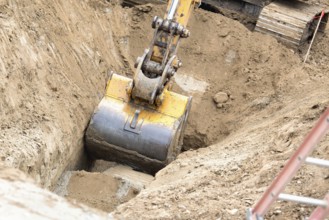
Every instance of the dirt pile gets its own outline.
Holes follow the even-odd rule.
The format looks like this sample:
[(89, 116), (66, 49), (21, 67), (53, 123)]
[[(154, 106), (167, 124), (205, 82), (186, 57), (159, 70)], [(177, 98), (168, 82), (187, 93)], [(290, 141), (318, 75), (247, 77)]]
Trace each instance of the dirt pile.
[(74, 171), (69, 173), (68, 181), (67, 185), (63, 185), (63, 191), (62, 195), (72, 200), (81, 202), (91, 207), (97, 208), (107, 212), (113, 211), (117, 206), (126, 202), (133, 198), (142, 190), (149, 186), (154, 179), (153, 176), (132, 170), (132, 168), (114, 163), (97, 160), (93, 167), (89, 172), (81, 171)]
[(36, 219), (45, 220), (49, 219), (58, 220), (63, 219), (63, 215), (67, 219), (80, 219), (99, 220), (114, 219), (108, 214), (77, 203), (71, 203), (57, 195), (54, 194), (37, 186), (33, 180), (20, 171), (16, 169), (5, 167), (0, 161), (0, 173), (1, 203), (0, 212), (3, 219)]
[[(193, 104), (186, 135), (184, 141), (185, 149), (204, 147), (222, 140), (239, 127), (241, 119), (260, 110), (278, 98), (282, 92), (278, 83), (282, 77), (290, 74), (286, 71), (292, 66), (300, 64), (299, 56), (292, 51), (282, 46), (273, 38), (249, 31), (237, 21), (233, 21), (220, 15), (200, 10), (196, 10), (188, 24), (192, 36), (187, 39), (183, 39), (178, 54), (183, 63), (183, 67), (179, 69), (175, 77), (176, 84), (173, 89), (187, 95), (193, 95)], [(154, 15), (162, 15), (166, 9), (162, 7), (154, 7), (150, 10), (145, 12), (139, 7), (132, 10), (132, 19), (129, 38), (131, 56), (132, 60), (141, 55), (143, 51), (148, 45), (152, 37), (152, 30), (150, 24)], [(220, 91), (229, 94), (229, 100), (218, 108), (212, 98)], [(203, 119), (207, 114), (207, 120)]]
[[(191, 37), (183, 42), (180, 52), (180, 57), (184, 64), (176, 76), (186, 75), (186, 79), (183, 86), (176, 80), (176, 89), (194, 96), (194, 103), (185, 142), (187, 149), (199, 147), (212, 143), (220, 142), (205, 149), (190, 151), (181, 154), (177, 160), (158, 173), (154, 182), (134, 199), (119, 207), (115, 213), (118, 218), (129, 218), (153, 219), (157, 218), (168, 219), (240, 219), (244, 217), (246, 208), (252, 205), (276, 175), (280, 168), (297, 147), (308, 130), (329, 102), (327, 95), (329, 81), (325, 78), (328, 67), (324, 53), (328, 52), (328, 33), (319, 37), (319, 43), (313, 48), (310, 60), (303, 68), (300, 60), (303, 55), (286, 48), (271, 38), (257, 33), (251, 33), (238, 23), (217, 15), (197, 10), (190, 22)], [(305, 169), (294, 180), (288, 192), (322, 198), (326, 193), (327, 181), (325, 171), (313, 167)], [(309, 208), (279, 202), (269, 215), (277, 219), (298, 218), (311, 213)], [(143, 20), (150, 20), (154, 12), (158, 13), (156, 9), (139, 17), (131, 36), (142, 35), (138, 39), (150, 38), (143, 30), (147, 27)], [(211, 98), (220, 91), (228, 94), (229, 100), (218, 107)], [(323, 158), (328, 154), (328, 138), (315, 154)], [(206, 90), (193, 92), (184, 88), (193, 88), (200, 81), (206, 84)], [(320, 179), (315, 184), (311, 177)]]
[(57, 0), (51, 2), (45, 1), (40, 1), (32, 3), (28, 1), (6, 1), (0, 1), (0, 65), (0, 107), (1, 123), (0, 142), (1, 146), (0, 151), (1, 160), (8, 166), (15, 167), (29, 174), (45, 186), (51, 186), (61, 174), (70, 161), (82, 160), (83, 140), (83, 133), (92, 112), (103, 94), (108, 69), (120, 72), (125, 72), (125, 62), (118, 42), (125, 34), (122, 21), (125, 15), (120, 6), (116, 6), (100, 1), (84, 1), (72, 2)]
[[(178, 54), (184, 64), (175, 77), (174, 91), (193, 96), (194, 100), (184, 143), (185, 152), (175, 161), (157, 174), (150, 186), (129, 202), (118, 207), (113, 214), (119, 218), (137, 219), (239, 219), (244, 217), (246, 208), (251, 206), (261, 194), (285, 161), (292, 153), (316, 119), (328, 104), (328, 80), (325, 73), (329, 70), (327, 53), (329, 42), (328, 31), (319, 38), (311, 53), (310, 61), (302, 67), (301, 55), (285, 47), (270, 37), (250, 32), (241, 24), (219, 15), (196, 9), (189, 24), (191, 37), (183, 40)], [(148, 5), (122, 9), (116, 2), (98, 0), (68, 1), (60, 0), (36, 2), (32, 4), (28, 1), (0, 1), (0, 43), (0, 90), (2, 94), (0, 102), (1, 127), (0, 138), (0, 157), (6, 165), (20, 169), (31, 176), (44, 186), (50, 187), (68, 165), (81, 160), (83, 153), (83, 133), (93, 110), (103, 95), (108, 70), (131, 76), (133, 63), (148, 45), (152, 36), (151, 22), (154, 15), (163, 15), (165, 7)], [(120, 185), (118, 179), (101, 174), (78, 172), (73, 177), (69, 190), (75, 198), (103, 209), (112, 210), (118, 203), (113, 204), (103, 197), (102, 190), (111, 195)], [(328, 182), (325, 171), (314, 168), (308, 168), (295, 178), (288, 191), (320, 198), (326, 194)], [(268, 216), (278, 219), (296, 218), (309, 214), (310, 208), (278, 203)], [(328, 153), (328, 137), (315, 154), (324, 159)], [(88, 189), (87, 181), (95, 185), (94, 191)], [(127, 200), (135, 196), (133, 191), (129, 191)], [(196, 149), (214, 144), (208, 148)], [(313, 178), (320, 178), (314, 184)], [(95, 192), (86, 198), (89, 192)]]
[[(133, 219), (130, 216), (140, 219), (243, 219), (247, 208), (252, 206), (273, 179), (281, 167), (297, 147), (308, 129), (323, 110), (329, 103), (325, 90), (315, 92), (313, 97), (309, 96), (305, 99), (300, 96), (304, 106), (300, 107), (300, 101), (292, 100), (287, 101), (287, 105), (269, 116), (266, 110), (255, 116), (248, 117), (245, 125), (222, 141), (215, 145), (202, 149), (184, 152), (177, 160), (158, 173), (155, 180), (150, 187), (140, 193), (136, 198), (121, 206), (115, 212), (116, 218)], [(300, 172), (289, 186), (286, 192), (319, 198), (323, 198), (327, 191), (328, 182), (326, 170), (310, 166)], [(276, 219), (297, 219), (308, 215), (313, 208), (287, 203), (276, 203), (267, 216), (268, 219), (272, 216)], [(324, 158), (328, 155), (328, 148), (329, 138), (327, 138), (316, 153), (317, 157)], [(318, 103), (319, 107), (312, 109), (313, 105)], [(317, 98), (315, 100), (308, 97)]]
[[(310, 125), (327, 104), (326, 93), (327, 80), (323, 80), (323, 72), (327, 69), (325, 57), (319, 59), (317, 54), (326, 51), (327, 36), (319, 37), (320, 42), (314, 49), (309, 63), (303, 68), (301, 62), (302, 55), (285, 47), (270, 37), (250, 32), (241, 24), (219, 15), (197, 10), (192, 17), (189, 25), (192, 36), (182, 42), (179, 54), (184, 64), (175, 77), (174, 90), (187, 95), (193, 95), (194, 99), (193, 108), (190, 116), (188, 129), (185, 139), (185, 149), (194, 149), (218, 142), (220, 143), (209, 148), (185, 152), (173, 163), (156, 175), (156, 179), (150, 186), (134, 199), (118, 208), (115, 213), (118, 218), (129, 218), (132, 216), (144, 219), (160, 218), (169, 219), (183, 218), (188, 219), (241, 218), (246, 208), (251, 205), (270, 182), (280, 167), (296, 147)], [(148, 5), (126, 10), (131, 18), (128, 37), (130, 57), (128, 62), (133, 63), (134, 59), (141, 54), (151, 40), (152, 34), (150, 23), (154, 15), (162, 14), (165, 7)], [(277, 215), (280, 211), (282, 218), (304, 214), (294, 209), (284, 209), (279, 205), (275, 212), (269, 215)], [(226, 94), (225, 100), (216, 98), (220, 94)], [(304, 108), (295, 110), (301, 101)], [(207, 204), (200, 209), (200, 200)], [(317, 85), (317, 90), (312, 92), (314, 85)], [(211, 30), (205, 35), (205, 30)], [(299, 120), (297, 115), (303, 115)]]

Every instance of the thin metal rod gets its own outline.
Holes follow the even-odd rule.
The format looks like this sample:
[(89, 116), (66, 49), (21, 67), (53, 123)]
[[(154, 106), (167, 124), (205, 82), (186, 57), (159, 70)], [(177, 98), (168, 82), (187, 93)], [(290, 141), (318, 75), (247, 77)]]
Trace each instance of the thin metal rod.
[(324, 18), (325, 12), (326, 11), (322, 10), (321, 15), (318, 22), (317, 26), (313, 35), (313, 37), (311, 41), (310, 45), (307, 52), (305, 56), (304, 62), (303, 63), (305, 64), (307, 60), (310, 53), (311, 48), (313, 44), (315, 38), (321, 23), (323, 16)]
[(179, 0), (172, 0), (172, 3), (169, 10), (167, 18), (168, 20), (172, 20), (174, 17), (175, 12), (176, 14), (177, 5), (178, 7)]
[[(321, 220), (326, 218), (329, 214), (329, 206), (328, 206), (325, 208), (324, 208), (320, 206), (321, 207), (318, 207), (313, 211), (311, 215), (308, 219), (311, 220)], [(329, 194), (327, 194), (324, 199), (328, 204), (329, 202)]]
[(295, 195), (281, 193), (278, 197), (278, 199), (286, 201), (295, 202), (310, 205), (316, 206), (327, 207), (328, 206), (328, 202), (325, 200), (321, 200), (308, 197), (299, 196), (295, 196)]
[(317, 158), (307, 157), (305, 161), (308, 164), (310, 164), (324, 167), (329, 168), (329, 161), (327, 160), (319, 159)]
[(312, 153), (315, 147), (326, 133), (329, 128), (329, 107), (325, 112), (300, 146), (289, 160), (282, 170), (264, 193), (260, 199), (253, 208), (253, 219), (256, 219), (256, 216), (264, 216), (267, 211), (270, 207), (277, 199), (280, 193), (284, 190), (285, 186), (289, 183), (294, 176), (302, 165), (308, 155)]

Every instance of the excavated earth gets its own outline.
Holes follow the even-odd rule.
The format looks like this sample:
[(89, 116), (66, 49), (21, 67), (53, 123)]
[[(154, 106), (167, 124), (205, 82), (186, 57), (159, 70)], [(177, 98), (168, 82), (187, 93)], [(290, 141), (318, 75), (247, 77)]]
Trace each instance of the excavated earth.
[[(0, 148), (1, 165), (11, 169), (0, 169), (1, 184), (17, 184), (25, 181), (14, 167), (30, 177), (25, 186), (14, 189), (33, 190), (30, 181), (65, 197), (72, 203), (80, 202), (111, 214), (109, 218), (122, 219), (243, 219), (247, 208), (255, 203), (328, 105), (329, 81), (327, 77), (329, 44), (329, 31), (319, 34), (308, 61), (303, 65), (304, 52), (287, 48), (271, 37), (251, 32), (237, 21), (199, 9), (194, 11), (188, 26), (192, 36), (182, 40), (178, 55), (184, 64), (175, 76), (173, 90), (180, 93), (193, 96), (193, 104), (184, 141), (184, 152), (173, 162), (153, 177), (139, 173), (121, 165), (96, 161), (92, 169), (83, 149), (83, 135), (94, 108), (103, 96), (108, 74), (112, 71), (132, 77), (135, 58), (141, 55), (151, 40), (153, 31), (150, 24), (154, 15), (163, 16), (165, 7), (161, 5), (145, 5), (128, 8), (121, 7), (120, 2), (100, 0), (55, 1), (0, 0), (0, 113), (1, 117)], [(308, 165), (301, 170), (285, 191), (293, 194), (323, 198), (328, 190), (328, 171)], [(310, 214), (312, 207), (277, 201), (267, 215), (267, 219), (299, 219)], [(322, 143), (312, 155), (324, 159), (328, 158), (329, 136)], [(49, 200), (55, 200), (52, 194), (39, 190)], [(103, 212), (91, 210), (95, 215), (106, 216)], [(0, 202), (6, 201), (7, 197), (0, 197)], [(66, 200), (56, 199), (66, 205)], [(14, 202), (13, 207), (23, 207)]]

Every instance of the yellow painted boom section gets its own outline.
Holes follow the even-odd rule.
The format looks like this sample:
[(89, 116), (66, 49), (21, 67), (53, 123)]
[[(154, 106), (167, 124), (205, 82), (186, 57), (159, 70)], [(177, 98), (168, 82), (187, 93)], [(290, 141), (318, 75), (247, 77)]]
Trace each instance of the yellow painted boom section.
[[(186, 107), (188, 103), (189, 98), (185, 96), (166, 90), (165, 89), (163, 93), (164, 97), (163, 103), (159, 106), (141, 105), (144, 104), (131, 99), (127, 93), (127, 89), (132, 81), (132, 79), (122, 76), (115, 74), (113, 74), (112, 78), (108, 81), (106, 91), (105, 97), (115, 99), (121, 102), (127, 103), (127, 104), (123, 111), (132, 116), (139, 105), (141, 110), (140, 117), (150, 122), (154, 122), (162, 124), (170, 124), (179, 119), (184, 115)], [(171, 119), (168, 119), (168, 115)]]
[[(186, 27), (190, 16), (191, 12), (195, 5), (200, 3), (200, 0), (179, 0), (178, 6), (173, 20)], [(161, 62), (163, 58), (163, 51), (164, 49), (159, 47), (155, 45), (153, 49), (152, 61)], [(168, 4), (164, 18), (167, 19), (168, 14), (171, 6), (173, 2), (173, 0), (169, 0)], [(176, 47), (179, 40), (180, 36), (175, 36), (173, 40), (173, 44)], [(165, 41), (168, 39), (162, 39)]]
[[(192, 10), (196, 4), (197, 4), (201, 1), (189, 0), (180, 0), (179, 3), (177, 10), (175, 14), (174, 20), (185, 27), (186, 27), (187, 24)], [(170, 9), (171, 3), (172, 5), (173, 0), (169, 0), (165, 16), (166, 19), (167, 17)]]

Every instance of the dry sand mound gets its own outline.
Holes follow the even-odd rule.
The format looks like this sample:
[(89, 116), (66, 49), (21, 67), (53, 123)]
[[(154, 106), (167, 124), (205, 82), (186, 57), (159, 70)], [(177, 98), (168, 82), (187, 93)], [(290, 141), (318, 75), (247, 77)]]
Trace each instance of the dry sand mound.
[(25, 0), (21, 1), (0, 1), (0, 59), (0, 106), (1, 124), (0, 141), (1, 145), (0, 152), (2, 161), (7, 165), (18, 168), (31, 175), (45, 186), (51, 186), (61, 174), (70, 161), (76, 161), (76, 157), (81, 157), (84, 131), (94, 107), (99, 101), (103, 94), (108, 69), (120, 71), (124, 68), (124, 60), (117, 46), (117, 40), (124, 31), (122, 27), (122, 20), (121, 8), (98, 1), (84, 1), (72, 2), (57, 0), (51, 2), (47, 1), (30, 2)]
[[(194, 81), (185, 80), (185, 84), (191, 83), (192, 88), (197, 84), (194, 80), (206, 82), (207, 88), (202, 92), (185, 91), (185, 93), (194, 95), (194, 103), (185, 140), (186, 148), (195, 148), (204, 146), (210, 143), (219, 143), (207, 148), (185, 152), (174, 162), (158, 173), (152, 185), (134, 199), (119, 207), (115, 213), (117, 217), (129, 219), (133, 216), (142, 219), (240, 219), (244, 217), (246, 208), (251, 206), (257, 199), (298, 145), (307, 131), (328, 104), (328, 80), (325, 73), (329, 68), (327, 60), (328, 44), (329, 39), (327, 35), (319, 37), (320, 42), (313, 49), (309, 64), (302, 68), (301, 55), (283, 46), (270, 37), (250, 32), (239, 23), (220, 16), (202, 11), (196, 11), (190, 22), (191, 37), (183, 42), (180, 52), (180, 57), (185, 65), (177, 74), (193, 77)], [(295, 178), (292, 187), (287, 190), (298, 194), (302, 193), (321, 198), (327, 193), (326, 171), (312, 167), (304, 171)], [(310, 209), (279, 203), (269, 215), (278, 219), (297, 218), (309, 215)], [(148, 32), (141, 31), (147, 28), (147, 20), (151, 20), (152, 14), (159, 14), (158, 8), (136, 19), (131, 38), (141, 35), (138, 39), (149, 38)], [(228, 101), (217, 107), (211, 98), (218, 92), (228, 93)], [(328, 155), (326, 144), (315, 153), (324, 159)], [(181, 86), (177, 81), (175, 88), (183, 92), (185, 85)], [(311, 177), (320, 178), (315, 184)]]
[[(193, 15), (188, 25), (191, 32), (191, 38), (183, 39), (179, 53), (179, 57), (183, 62), (183, 66), (178, 72), (175, 77), (176, 84), (173, 89), (187, 95), (193, 95), (193, 104), (186, 135), (184, 141), (185, 149), (204, 147), (222, 140), (241, 126), (241, 119), (264, 108), (284, 93), (287, 88), (281, 85), (290, 77), (296, 77), (291, 74), (291, 68), (300, 64), (299, 55), (281, 45), (273, 38), (249, 31), (237, 21), (233, 21), (220, 15), (197, 9)], [(165, 7), (154, 7), (145, 12), (145, 5), (132, 10), (132, 18), (129, 39), (131, 60), (140, 55), (147, 46), (152, 37), (152, 30), (150, 26), (153, 16), (163, 14)], [(228, 99), (217, 106), (212, 98), (219, 92), (227, 93)], [(208, 120), (203, 120), (206, 115)], [(296, 76), (301, 78), (304, 76)]]
[[(135, 219), (212, 219), (219, 218), (223, 219), (242, 218), (246, 207), (250, 206), (261, 194), (284, 162), (298, 145), (307, 131), (328, 104), (329, 80), (327, 79), (329, 42), (328, 32), (320, 36), (311, 53), (310, 61), (302, 68), (300, 54), (286, 48), (270, 37), (250, 32), (238, 22), (213, 13), (197, 10), (192, 17), (189, 26), (192, 36), (182, 41), (179, 55), (184, 65), (178, 72), (175, 81), (174, 90), (184, 94), (193, 95), (194, 100), (184, 143), (186, 152), (181, 154), (177, 160), (157, 174), (155, 181), (134, 199), (116, 209), (115, 214), (118, 218)], [(71, 1), (60, 0), (31, 2), (26, 0), (2, 0), (0, 4), (0, 68), (1, 114), (0, 155), (3, 163), (29, 174), (46, 188), (52, 186), (64, 170), (82, 163), (83, 134), (93, 109), (102, 97), (108, 69), (131, 77), (134, 60), (148, 45), (152, 35), (150, 24), (153, 16), (164, 14), (164, 7), (149, 5), (123, 9), (115, 2), (97, 0)], [(304, 191), (308, 195), (323, 197), (327, 190), (328, 180), (322, 170), (311, 168), (298, 175), (289, 191), (297, 193)], [(311, 210), (279, 203), (269, 215), (284, 219), (307, 215)], [(328, 139), (316, 153), (323, 158), (327, 156)], [(311, 177), (321, 178), (313, 186)], [(215, 144), (208, 148), (191, 150), (210, 145)]]
[[(209, 219), (220, 218), (225, 219), (242, 218), (245, 209), (253, 203), (273, 178), (281, 166), (296, 147), (310, 125), (319, 115), (328, 102), (326, 95), (328, 82), (323, 71), (328, 68), (325, 63), (326, 57), (317, 57), (320, 51), (326, 51), (328, 38), (322, 36), (311, 57), (311, 63), (302, 68), (301, 55), (283, 46), (270, 37), (250, 32), (239, 23), (218, 15), (199, 10), (192, 16), (189, 27), (193, 36), (182, 42), (179, 54), (184, 64), (175, 77), (174, 90), (194, 96), (194, 101), (185, 142), (185, 149), (204, 147), (212, 143), (220, 143), (205, 149), (185, 152), (173, 163), (156, 175), (156, 181), (133, 200), (119, 207), (115, 213), (118, 218), (132, 219), (136, 218), (143, 219)], [(142, 52), (153, 35), (149, 24), (153, 16), (161, 14), (165, 7), (148, 5), (126, 10), (131, 17), (128, 40), (130, 51), (130, 63)], [(284, 210), (279, 205), (272, 215), (282, 213), (282, 218), (307, 214), (308, 210), (301, 212), (289, 206)], [(212, 98), (220, 92), (227, 94), (226, 101), (217, 105)], [(294, 186), (292, 191), (302, 191), (303, 187)], [(320, 180), (318, 188), (327, 184)], [(303, 107), (296, 109), (302, 101)], [(211, 30), (206, 35), (204, 30)], [(324, 186), (320, 195), (326, 190)]]

